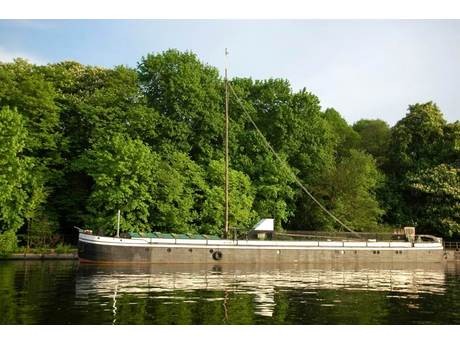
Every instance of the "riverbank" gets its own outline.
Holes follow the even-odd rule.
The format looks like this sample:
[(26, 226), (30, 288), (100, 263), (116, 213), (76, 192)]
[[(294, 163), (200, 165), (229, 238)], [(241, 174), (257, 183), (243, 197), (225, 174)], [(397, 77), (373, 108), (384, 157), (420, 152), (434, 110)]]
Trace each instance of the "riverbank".
[(18, 253), (12, 254), (6, 257), (0, 257), (0, 260), (78, 260), (78, 252), (73, 253)]
[(17, 248), (15, 252), (5, 256), (0, 256), (0, 260), (74, 260), (78, 259), (78, 250), (76, 247), (69, 245), (64, 245), (60, 244), (54, 248), (44, 247), (35, 248), (31, 248), (21, 247)]

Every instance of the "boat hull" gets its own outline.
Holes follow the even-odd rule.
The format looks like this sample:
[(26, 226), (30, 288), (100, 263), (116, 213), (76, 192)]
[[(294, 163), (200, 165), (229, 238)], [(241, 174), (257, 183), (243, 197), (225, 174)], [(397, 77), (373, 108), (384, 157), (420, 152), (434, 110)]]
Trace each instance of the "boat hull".
[(296, 243), (285, 243), (266, 241), (204, 241), (196, 244), (192, 241), (184, 242), (170, 240), (170, 243), (159, 243), (137, 240), (118, 239), (85, 235), (87, 237), (79, 239), (79, 257), (82, 262), (115, 263), (176, 264), (239, 263), (284, 263), (343, 262), (442, 262), (446, 260), (442, 245), (424, 245), (416, 247), (409, 243), (371, 243), (359, 242), (355, 243), (337, 242), (309, 242), (304, 245), (300, 242)]

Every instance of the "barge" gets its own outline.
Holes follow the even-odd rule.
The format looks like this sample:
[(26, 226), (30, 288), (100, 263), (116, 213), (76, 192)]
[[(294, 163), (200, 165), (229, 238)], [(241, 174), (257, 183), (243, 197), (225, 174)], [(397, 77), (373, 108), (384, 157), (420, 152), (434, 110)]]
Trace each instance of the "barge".
[[(405, 240), (378, 241), (373, 239), (312, 240), (223, 239), (219, 239), (211, 236), (162, 235), (157, 233), (142, 236), (133, 234), (122, 237), (95, 236), (90, 230), (80, 230), (78, 251), (80, 261), (85, 262), (142, 264), (206, 264), (210, 263), (235, 264), (266, 264), (341, 262), (383, 262), (396, 263), (419, 262), (433, 263), (446, 261), (442, 240), (436, 237), (427, 235), (417, 235), (406, 236)], [(258, 224), (253, 231), (260, 238), (274, 231), (269, 226), (274, 224), (272, 219), (265, 219)]]

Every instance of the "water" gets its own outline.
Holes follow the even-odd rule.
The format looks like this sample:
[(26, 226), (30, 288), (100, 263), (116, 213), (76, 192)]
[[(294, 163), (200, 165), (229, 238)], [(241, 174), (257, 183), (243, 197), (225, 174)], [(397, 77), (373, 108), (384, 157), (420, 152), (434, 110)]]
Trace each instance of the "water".
[(131, 267), (85, 265), (72, 261), (0, 261), (0, 324), (283, 324), (460, 324), (460, 266), (450, 265), (359, 265), (236, 266), (206, 266), (172, 265)]

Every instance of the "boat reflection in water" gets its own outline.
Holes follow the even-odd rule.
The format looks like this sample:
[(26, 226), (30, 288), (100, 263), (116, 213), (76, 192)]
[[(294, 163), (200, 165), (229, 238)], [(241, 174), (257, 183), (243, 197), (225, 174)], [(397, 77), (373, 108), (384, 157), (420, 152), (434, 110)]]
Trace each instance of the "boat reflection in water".
[(113, 301), (112, 309), (115, 323), (117, 307), (117, 296), (128, 294), (143, 298), (156, 298), (175, 299), (174, 291), (192, 292), (197, 291), (224, 291), (224, 297), (220, 300), (225, 304), (225, 293), (253, 295), (255, 306), (254, 314), (272, 317), (275, 306), (275, 293), (294, 289), (306, 293), (324, 289), (333, 290), (372, 291), (395, 292), (399, 295), (410, 294), (412, 299), (416, 294), (445, 294), (445, 269), (441, 264), (407, 265), (383, 264), (361, 265), (316, 265), (280, 266), (223, 265), (217, 266), (172, 265), (140, 266), (136, 267), (130, 266), (122, 267), (116, 266), (81, 265), (77, 276), (76, 291), (79, 300), (83, 300), (86, 294), (95, 294)]

